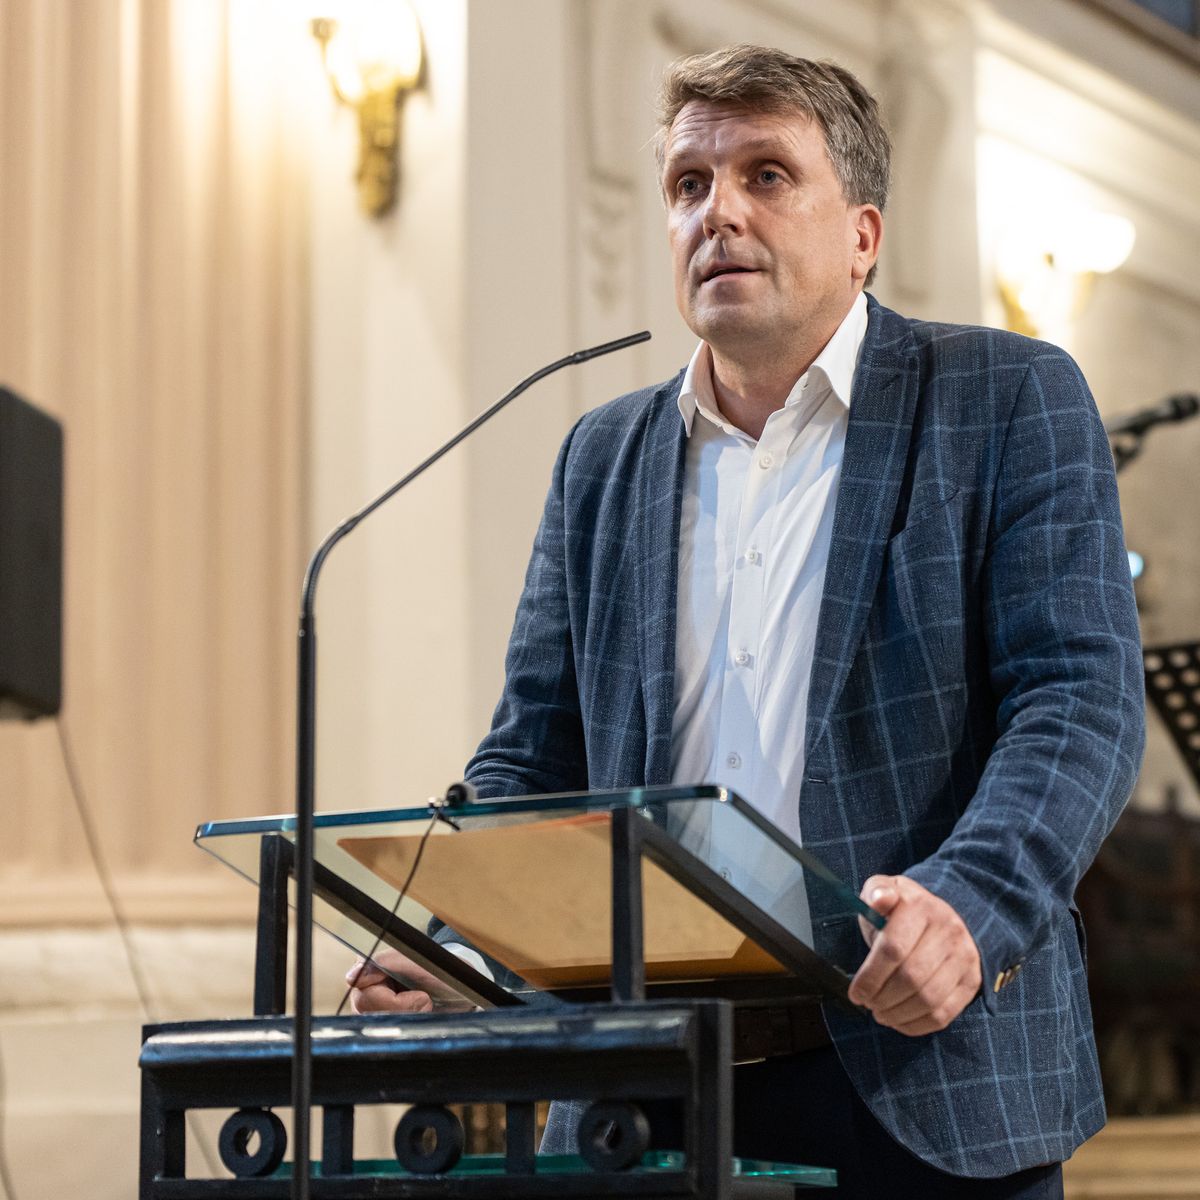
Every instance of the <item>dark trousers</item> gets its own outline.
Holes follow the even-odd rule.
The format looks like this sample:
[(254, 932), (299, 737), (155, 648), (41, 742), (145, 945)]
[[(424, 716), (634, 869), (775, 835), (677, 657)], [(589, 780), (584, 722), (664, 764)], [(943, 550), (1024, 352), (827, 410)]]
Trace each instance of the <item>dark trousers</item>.
[[(835, 1195), (860, 1200), (952, 1200), (1063, 1200), (1062, 1165), (1055, 1163), (996, 1179), (972, 1179), (949, 1175), (922, 1162), (892, 1139), (859, 1099), (831, 1046), (734, 1068), (734, 1152), (736, 1156), (836, 1168), (839, 1182)], [(683, 1144), (678, 1112), (647, 1105), (656, 1148), (676, 1148)]]

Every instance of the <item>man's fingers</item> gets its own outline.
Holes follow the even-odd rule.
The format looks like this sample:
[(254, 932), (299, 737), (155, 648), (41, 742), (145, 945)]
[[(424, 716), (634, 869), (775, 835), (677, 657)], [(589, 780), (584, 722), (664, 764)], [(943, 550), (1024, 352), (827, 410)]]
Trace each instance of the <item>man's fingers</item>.
[(860, 892), (860, 898), (882, 915), (887, 916), (900, 900), (899, 877), (882, 875), (873, 875), (866, 880)]
[(391, 949), (383, 949), (365, 963), (360, 959), (348, 970), (345, 977), (348, 985), (356, 989), (370, 987), (393, 980), (402, 987), (421, 991), (447, 999), (457, 998), (459, 994), (452, 986), (443, 983), (435, 976), (399, 952)]
[(880, 996), (872, 1007), (872, 1014), (879, 1023), (896, 1028), (927, 1016), (940, 1008), (960, 986), (963, 980), (962, 963), (952, 957), (943, 957), (932, 972), (912, 988), (896, 989), (894, 995)]
[(355, 988), (371, 986), (382, 981), (385, 975), (374, 962), (360, 958), (355, 963), (346, 973), (345, 980), (348, 985)]
[(979, 988), (979, 953), (966, 926), (950, 906), (916, 882), (902, 876), (872, 876), (863, 887), (862, 899), (889, 916), (887, 926), (868, 939), (870, 947), (866, 959), (851, 983), (848, 995), (852, 1002), (866, 1006), (880, 1023), (915, 1035), (943, 1028), (968, 1004)]
[(915, 1037), (937, 1032), (947, 1027), (953, 1020), (957, 1018), (977, 994), (978, 988), (969, 982), (965, 982), (957, 987), (935, 1010), (903, 1024), (890, 1026), (905, 1035)]
[(367, 987), (354, 989), (351, 994), (351, 1005), (354, 1012), (359, 1014), (375, 1012), (424, 1012), (431, 1011), (433, 1007), (433, 1000), (427, 993), (415, 990), (398, 992), (386, 984), (382, 983)]
[[(927, 926), (917, 942), (902, 961), (895, 963), (887, 976), (873, 992), (866, 991), (872, 984), (870, 976), (862, 989), (867, 998), (859, 1003), (866, 1003), (876, 1015), (912, 998), (926, 993), (939, 972), (943, 971), (949, 955), (947, 947), (939, 937), (937, 931)], [(955, 970), (951, 984), (957, 981), (959, 971)]]
[(865, 960), (852, 981), (849, 996), (852, 1002), (870, 1006), (895, 973), (914, 951), (927, 929), (924, 915), (916, 909), (906, 911), (902, 909), (894, 913), (884, 931), (878, 931)]
[(970, 962), (974, 948), (966, 929), (959, 924), (940, 924), (932, 921), (926, 925), (917, 941), (874, 994), (868, 1002), (876, 1017), (913, 997), (939, 1002), (959, 981)]
[[(895, 882), (895, 877), (875, 875), (867, 879), (860, 893), (860, 899), (886, 918), (899, 902), (900, 894)], [(861, 934), (867, 945), (871, 946), (880, 932), (878, 928), (860, 915), (858, 919)]]

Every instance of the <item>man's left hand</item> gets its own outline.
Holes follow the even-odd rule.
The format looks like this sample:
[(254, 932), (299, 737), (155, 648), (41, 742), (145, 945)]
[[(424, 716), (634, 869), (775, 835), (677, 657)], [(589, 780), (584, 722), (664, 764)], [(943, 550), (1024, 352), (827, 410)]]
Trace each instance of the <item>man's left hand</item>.
[(860, 917), (860, 927), (871, 950), (850, 984), (849, 999), (868, 1008), (877, 1022), (912, 1037), (945, 1029), (978, 994), (982, 982), (979, 951), (963, 920), (949, 904), (906, 876), (870, 876), (862, 889), (861, 898), (888, 920), (885, 928), (879, 931)]

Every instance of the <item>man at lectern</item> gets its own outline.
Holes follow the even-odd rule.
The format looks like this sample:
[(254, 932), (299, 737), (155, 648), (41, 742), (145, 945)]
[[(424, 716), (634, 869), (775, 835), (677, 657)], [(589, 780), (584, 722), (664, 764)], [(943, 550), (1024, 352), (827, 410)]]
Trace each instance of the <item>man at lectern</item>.
[[(863, 960), (849, 994), (869, 1015), (827, 1010), (819, 1033), (736, 1071), (735, 1154), (836, 1166), (843, 1195), (958, 1198), (1062, 1196), (1061, 1162), (1105, 1122), (1073, 890), (1129, 795), (1142, 750), (1143, 708), (1138, 630), (1108, 443), (1080, 371), (1061, 349), (1004, 332), (905, 319), (865, 296), (883, 240), (890, 148), (873, 97), (843, 68), (745, 45), (673, 63), (663, 81), (657, 151), (679, 309), (700, 343), (680, 375), (586, 414), (560, 452), (509, 646), (505, 693), (467, 775), (483, 796), (714, 781), (735, 789), (856, 887), (889, 921), (870, 946), (859, 930), (813, 920), (815, 947), (832, 958), (854, 938)], [(421, 1003), (364, 974), (355, 999), (360, 1009)], [(546, 1135), (565, 1150), (567, 1122)]]

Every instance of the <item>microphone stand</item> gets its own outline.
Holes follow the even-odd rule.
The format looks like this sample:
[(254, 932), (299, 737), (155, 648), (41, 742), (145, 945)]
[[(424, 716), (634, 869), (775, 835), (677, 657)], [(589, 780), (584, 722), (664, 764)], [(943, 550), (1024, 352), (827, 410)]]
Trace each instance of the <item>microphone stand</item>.
[(312, 955), (315, 763), (316, 657), (315, 594), (320, 571), (332, 548), (369, 516), (533, 384), (564, 367), (577, 364), (649, 340), (650, 332), (644, 331), (568, 355), (530, 375), (386, 491), (335, 528), (320, 545), (309, 562), (303, 584), (298, 639), (297, 754), (295, 838), (296, 934), (294, 985), (294, 1041), (292, 1075), (293, 1143), (292, 1200), (309, 1200), (311, 1176), (312, 1008)]
[(1118, 473), (1130, 464), (1143, 450), (1145, 437), (1151, 429), (1161, 424), (1179, 422), (1197, 415), (1200, 410), (1200, 396), (1194, 393), (1181, 393), (1170, 396), (1156, 407), (1141, 410), (1110, 422), (1105, 426), (1114, 460), (1115, 471)]

